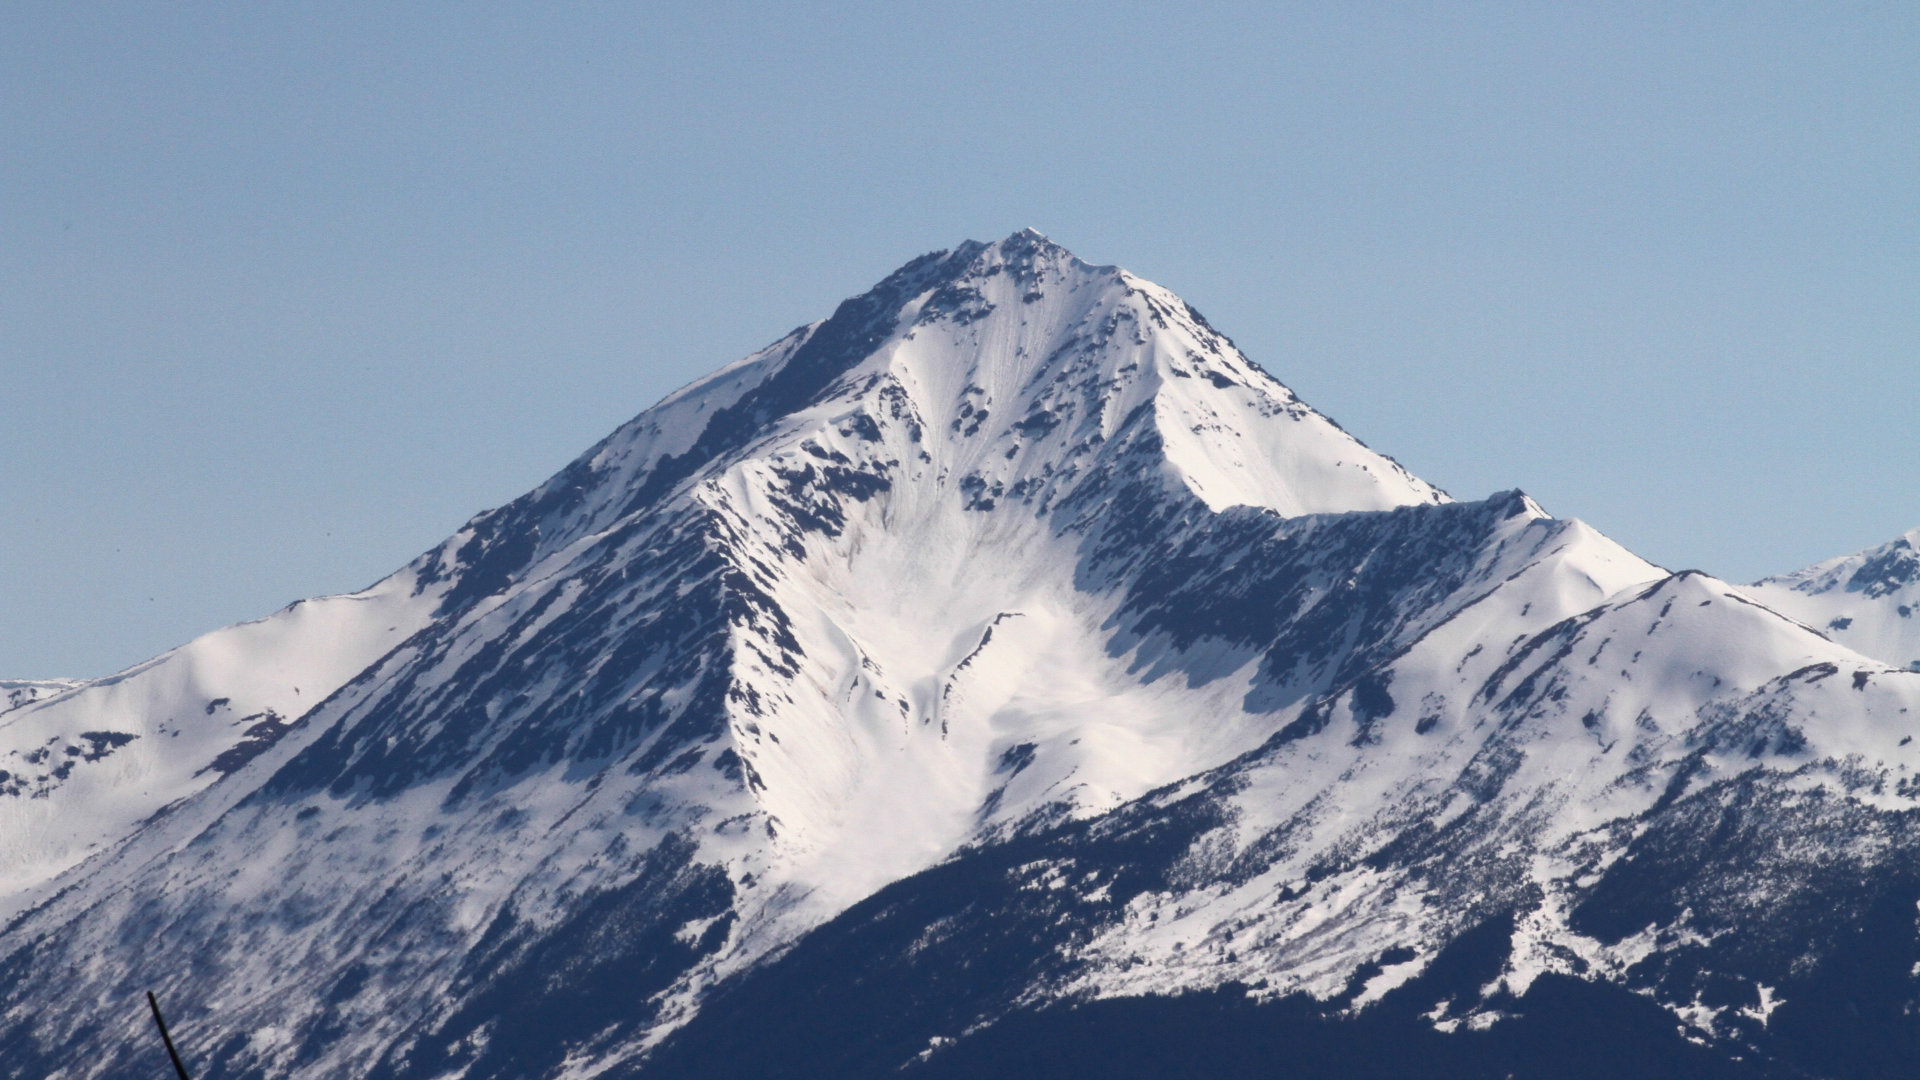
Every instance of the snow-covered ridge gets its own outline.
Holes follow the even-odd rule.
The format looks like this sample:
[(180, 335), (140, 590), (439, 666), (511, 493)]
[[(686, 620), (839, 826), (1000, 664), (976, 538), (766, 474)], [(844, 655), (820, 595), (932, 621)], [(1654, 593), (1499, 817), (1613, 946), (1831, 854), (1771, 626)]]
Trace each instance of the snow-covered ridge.
[(314, 707), (390, 649), (425, 626), (437, 598), (415, 594), (412, 573), (404, 571), (360, 593), (300, 601), (269, 617), (218, 630), (115, 675), (95, 680), (0, 684), (19, 705), (0, 712), (0, 920), (40, 893), (58, 874), (122, 838), (159, 811), (205, 788), (278, 741)]
[(83, 684), (83, 679), (44, 679), (34, 680), (16, 679), (10, 680), (0, 679), (0, 714), (57, 696)]

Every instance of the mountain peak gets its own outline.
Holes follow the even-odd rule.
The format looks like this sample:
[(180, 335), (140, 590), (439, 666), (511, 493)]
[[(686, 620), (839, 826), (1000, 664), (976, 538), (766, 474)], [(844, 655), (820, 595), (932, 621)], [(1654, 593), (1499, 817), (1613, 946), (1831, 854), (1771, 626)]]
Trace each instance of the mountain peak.
[[(1868, 987), (1859, 1014), (1905, 1040), (1911, 991), (1920, 678), (1853, 653), (1920, 623), (1912, 535), (1824, 568), (1832, 611), (1826, 640), (1696, 572), (1669, 575), (1517, 491), (1454, 504), (1296, 399), (1168, 290), (1024, 231), (915, 258), (833, 312), (649, 408), (548, 481), (362, 594), (303, 602), (87, 685), (0, 683), (0, 1051), (18, 1075), (123, 1075), (152, 1057), (143, 1027), (103, 1021), (98, 1006), (145, 986), (205, 1018), (210, 1071), (230, 1077), (541, 1080), (574, 1075), (800, 1076), (995, 1075), (951, 1056), (1017, 1010), (1123, 996), (1287, 1010), (1316, 1040), (1364, 1010), (1414, 1025), (1419, 1048), (1565, 1043), (1540, 1015), (1641, 1016), (1680, 1044), (1768, 1051), (1831, 1022), (1835, 987)], [(735, 1048), (781, 1060), (732, 1066)]]
[(1171, 291), (1116, 267), (1091, 265), (1029, 228), (990, 244), (967, 242), (946, 257), (939, 283), (906, 303), (895, 335), (862, 371), (898, 383), (922, 414), (1013, 462), (1057, 427), (1062, 433), (1053, 450), (1068, 454), (1108, 444), (1128, 424), (1150, 425), (1159, 455), (1210, 508), (1250, 503), (1294, 515), (1442, 501), (1446, 497), (1363, 444), (1302, 402)]
[(983, 246), (981, 259), (989, 265), (999, 265), (1011, 268), (1068, 267), (1095, 269), (1065, 248), (1035, 229), (1024, 228), (998, 241)]
[(1920, 529), (1915, 529), (1884, 543), (1787, 574), (1766, 578), (1745, 589), (1764, 603), (1860, 653), (1896, 667), (1920, 670)]
[[(674, 393), (627, 424), (527, 497), (480, 519), (439, 556), (441, 564), (472, 564), (493, 547), (520, 569), (466, 577), (491, 587), (540, 558), (736, 465), (744, 454), (780, 456), (778, 447), (812, 446), (886, 471), (888, 486), (930, 484), (926, 499), (952, 498), (975, 512), (1017, 501), (1046, 514), (1074, 490), (1092, 501), (1098, 476), (1166, 477), (1215, 510), (1246, 503), (1289, 515), (1371, 509), (1446, 501), (1446, 497), (1307, 406), (1170, 291), (1116, 267), (1090, 265), (1036, 231), (1025, 229), (992, 243), (970, 241), (911, 260), (819, 322), (798, 329), (763, 350)], [(539, 538), (500, 546), (505, 535)]]

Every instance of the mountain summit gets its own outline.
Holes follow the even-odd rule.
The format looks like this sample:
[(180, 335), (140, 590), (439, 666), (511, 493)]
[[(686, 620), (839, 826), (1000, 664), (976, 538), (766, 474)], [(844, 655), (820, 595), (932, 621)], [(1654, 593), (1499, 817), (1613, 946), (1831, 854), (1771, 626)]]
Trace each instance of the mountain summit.
[(1857, 651), (1894, 665), (1920, 671), (1920, 531), (1919, 527), (1888, 542), (1848, 556), (1828, 560), (1794, 573), (1768, 578), (1748, 587), (1751, 596)]
[[(1906, 1030), (1890, 1019), (1836, 1050), (1813, 1036), (1828, 988), (1864, 963), (1847, 928), (1869, 922), (1911, 945), (1919, 675), (1866, 658), (1700, 574), (1670, 575), (1514, 491), (1458, 504), (1311, 410), (1171, 292), (1025, 232), (918, 258), (816, 322), (662, 400), (526, 496), (491, 511), (366, 593), (310, 601), (91, 684), (24, 688), (0, 716), (0, 867), (14, 920), (0, 937), (0, 1057), (14, 1076), (121, 1076), (151, 1054), (137, 993), (159, 988), (190, 1058), (222, 1077), (439, 1077), (1012, 1075), (1036, 1044), (1063, 1064), (1031, 1075), (1168, 1075), (1180, 1062), (1098, 1061), (1108, 1016), (1141, 1033), (1214, 1025), (1220, 1059), (1185, 1064), (1226, 1076), (1270, 1037), (1323, 1042), (1327, 1075), (1424, 1055), (1458, 1073), (1529, 1067), (1528, 1049), (1596, 1015), (1617, 1016), (1657, 1073), (1885, 1062)], [(1873, 983), (1870, 1017), (1909, 1015), (1913, 978)]]

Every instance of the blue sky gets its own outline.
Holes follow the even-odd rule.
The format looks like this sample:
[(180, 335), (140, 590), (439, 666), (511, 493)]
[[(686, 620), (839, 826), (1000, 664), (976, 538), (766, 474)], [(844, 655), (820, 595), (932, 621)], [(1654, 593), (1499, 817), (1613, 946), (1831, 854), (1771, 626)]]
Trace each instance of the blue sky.
[(8, 4), (0, 17), (0, 676), (98, 675), (301, 596), (360, 588), (541, 478), (670, 389), (817, 317), (916, 253), (1034, 226), (1091, 261), (1119, 263), (1178, 291), (1310, 403), (1459, 498), (1517, 486), (1661, 563), (1744, 580), (1870, 545), (1920, 523), (1920, 4), (1212, 4), (1197, 12), (1143, 4), (274, 5)]

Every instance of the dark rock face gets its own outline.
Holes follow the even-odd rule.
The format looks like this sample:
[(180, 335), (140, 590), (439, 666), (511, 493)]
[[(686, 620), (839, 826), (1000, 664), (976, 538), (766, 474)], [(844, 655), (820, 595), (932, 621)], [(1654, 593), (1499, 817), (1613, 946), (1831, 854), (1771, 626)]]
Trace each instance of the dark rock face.
[(1920, 580), (1920, 555), (1905, 538), (1894, 542), (1862, 564), (1846, 582), (1847, 591), (1862, 593), (1871, 598), (1883, 597)]
[[(1119, 621), (1129, 635), (1162, 636), (1177, 651), (1205, 640), (1259, 649), (1263, 684), (1249, 697), (1249, 707), (1272, 711), (1319, 692), (1353, 683), (1474, 595), (1498, 583), (1486, 580), (1488, 555), (1498, 542), (1497, 527), (1510, 517), (1516, 493), (1479, 503), (1407, 508), (1380, 513), (1282, 519), (1270, 512), (1237, 507), (1201, 529), (1174, 531), (1161, 525), (1139, 528), (1125, 555), (1097, 559), (1094, 565), (1106, 570), (1123, 558), (1140, 568), (1129, 581)], [(1362, 687), (1364, 711), (1381, 718), (1395, 709), (1378, 674)], [(1542, 520), (1535, 538), (1553, 531), (1553, 523)]]

